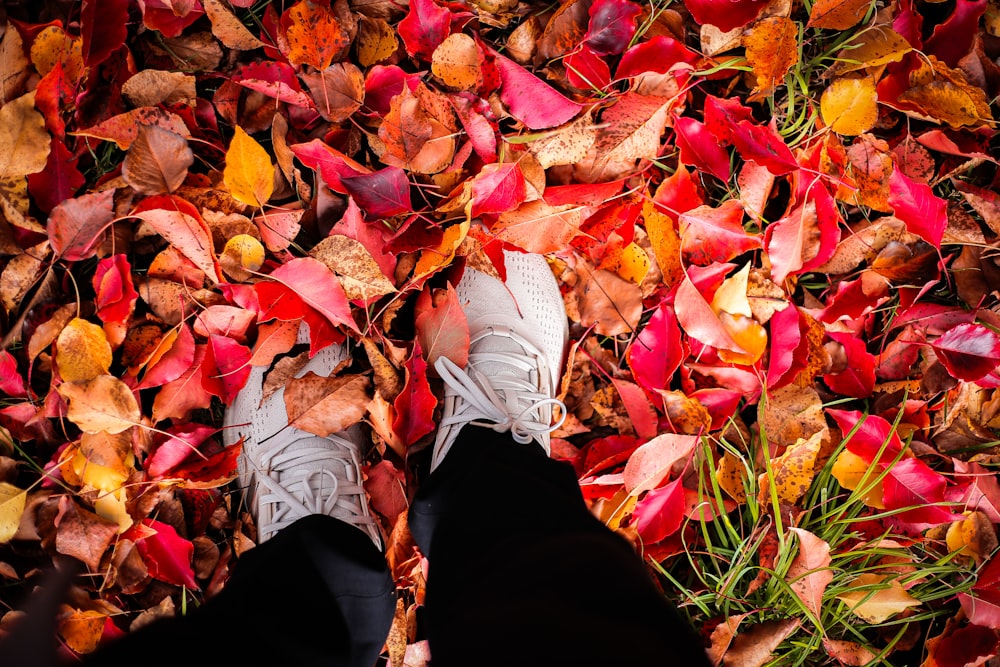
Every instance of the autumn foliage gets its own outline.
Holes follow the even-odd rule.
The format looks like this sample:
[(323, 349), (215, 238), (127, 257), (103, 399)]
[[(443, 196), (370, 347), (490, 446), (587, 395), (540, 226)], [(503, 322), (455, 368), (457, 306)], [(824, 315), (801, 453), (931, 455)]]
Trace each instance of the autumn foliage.
[[(592, 512), (631, 540), (702, 634), (715, 664), (981, 665), (1000, 651), (999, 487), (996, 477), (1000, 390), (1000, 217), (993, 103), (1000, 85), (1000, 13), (988, 0), (815, 0), (567, 0), (549, 5), (513, 0), (87, 0), (7, 3), (0, 52), (0, 571), (5, 605), (14, 606), (55, 558), (74, 557), (87, 568), (60, 619), (61, 651), (86, 653), (147, 620), (210, 598), (257, 535), (234, 481), (240, 438), (221, 431), (222, 415), (255, 367), (268, 367), (265, 395), (285, 384), (289, 424), (323, 436), (361, 422), (370, 439), (365, 484), (388, 539), (387, 557), (401, 592), (398, 619), (385, 653), (393, 666), (424, 664), (426, 649), (411, 620), (423, 600), (425, 563), (406, 531), (405, 510), (420, 477), (441, 394), (433, 360), (465, 358), (469, 335), (453, 286), (465, 265), (504, 276), (503, 248), (545, 254), (561, 285), (572, 329), (561, 393), (569, 412), (553, 440), (553, 455), (573, 463)], [(290, 378), (317, 349), (345, 341), (353, 354), (331, 378)]]

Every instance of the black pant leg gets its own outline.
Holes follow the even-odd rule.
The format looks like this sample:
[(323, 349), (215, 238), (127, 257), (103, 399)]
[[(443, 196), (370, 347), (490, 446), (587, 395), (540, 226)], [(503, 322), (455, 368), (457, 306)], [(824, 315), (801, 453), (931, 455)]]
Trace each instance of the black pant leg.
[(245, 554), (235, 566), (231, 578), (220, 593), (186, 616), (157, 621), (99, 649), (85, 658), (84, 664), (106, 667), (201, 665), (294, 665), (298, 667), (373, 667), (386, 640), (395, 609), (396, 592), (383, 555), (367, 536), (356, 528), (326, 515), (314, 515), (301, 519)]
[(434, 667), (465, 665), (601, 665), (675, 665), (708, 667), (709, 663), (698, 635), (658, 590), (645, 564), (626, 540), (603, 525), (587, 509), (571, 466), (547, 457), (538, 445), (518, 445), (508, 436), (483, 428), (466, 426), (442, 463), (420, 488), (409, 514), (411, 531), (430, 562), (426, 600), (427, 632)]

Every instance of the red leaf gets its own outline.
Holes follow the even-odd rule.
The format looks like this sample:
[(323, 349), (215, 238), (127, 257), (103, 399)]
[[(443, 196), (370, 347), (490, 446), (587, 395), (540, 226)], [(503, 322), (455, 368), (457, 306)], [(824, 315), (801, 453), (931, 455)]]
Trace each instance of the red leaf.
[(790, 382), (800, 370), (806, 366), (808, 359), (808, 342), (803, 333), (803, 325), (798, 308), (792, 304), (783, 310), (776, 312), (768, 322), (771, 331), (767, 375), (767, 385), (770, 390), (776, 389)]
[(389, 519), (393, 525), (397, 517), (408, 509), (408, 505), (406, 493), (406, 476), (405, 472), (396, 468), (391, 461), (383, 459), (367, 470), (364, 486), (372, 500), (372, 508), (381, 515)]
[(315, 104), (311, 96), (302, 90), (294, 69), (286, 63), (271, 61), (262, 61), (245, 65), (239, 71), (232, 80), (239, 85), (258, 92), (268, 97), (300, 107), (311, 109), (315, 108)]
[(732, 137), (733, 144), (744, 159), (754, 161), (764, 166), (776, 176), (785, 175), (798, 169), (798, 165), (792, 152), (777, 133), (773, 125), (767, 126), (760, 126), (747, 121), (741, 121), (736, 127)]
[(597, 0), (590, 6), (589, 13), (590, 19), (587, 33), (584, 38), (584, 42), (595, 53), (601, 55), (616, 55), (621, 53), (630, 42), (636, 31), (636, 19), (642, 11), (639, 6), (627, 0)]
[(985, 590), (976, 588), (976, 596), (960, 592), (957, 597), (970, 623), (995, 630), (1000, 630), (1000, 591), (994, 590)]
[(63, 201), (52, 210), (47, 223), (48, 237), (55, 255), (69, 261), (78, 261), (90, 257), (106, 230), (114, 220), (113, 204), (115, 189), (109, 188), (102, 191)]
[(751, 250), (761, 247), (761, 237), (748, 235), (742, 225), (744, 211), (741, 203), (734, 199), (729, 199), (716, 208), (706, 205), (700, 206), (680, 215), (679, 219), (682, 251), (693, 264), (704, 266), (717, 262), (725, 262)]
[[(179, 3), (168, 4), (167, 0), (144, 0), (143, 7), (143, 22), (145, 26), (151, 29), (160, 31), (165, 38), (179, 37), (185, 29), (204, 15), (204, 11), (199, 0), (193, 0), (187, 4), (189, 10), (183, 11), (175, 8)], [(103, 14), (100, 20), (105, 21)]]
[(147, 533), (136, 526), (122, 536), (133, 539), (146, 567), (153, 578), (178, 586), (185, 586), (194, 590), (200, 590), (195, 580), (192, 565), (194, 550), (193, 543), (180, 537), (171, 525), (148, 518), (141, 521), (141, 526), (153, 531), (153, 535), (143, 536)]
[(433, 432), (437, 427), (433, 415), (437, 400), (430, 387), (427, 377), (427, 365), (422, 356), (419, 341), (415, 340), (412, 353), (405, 363), (406, 380), (402, 390), (393, 403), (396, 415), (392, 425), (393, 430), (407, 447), (413, 444), (426, 435)]
[(952, 376), (958, 379), (971, 382), (981, 379), (996, 368), (1000, 362), (1000, 336), (992, 330), (982, 325), (969, 323), (956, 326), (934, 341), (932, 347), (944, 366)]
[(85, 178), (77, 168), (78, 160), (65, 146), (64, 141), (53, 137), (45, 168), (40, 172), (28, 175), (28, 183), (30, 192), (41, 209), (46, 212), (51, 212), (53, 208), (62, 202), (70, 199), (85, 182)]
[(94, 67), (108, 58), (110, 54), (118, 50), (125, 42), (129, 20), (129, 0), (84, 0), (80, 12), (80, 29), (82, 40), (82, 51), (84, 62), (88, 67)]
[(865, 398), (871, 395), (875, 381), (875, 356), (867, 351), (864, 341), (853, 335), (845, 332), (828, 332), (829, 337), (843, 346), (847, 360), (847, 367), (844, 371), (834, 374), (827, 374), (823, 376), (825, 383), (836, 393), (857, 398)]
[(357, 333), (358, 329), (350, 310), (350, 304), (338, 279), (327, 266), (318, 260), (308, 257), (294, 258), (271, 272), (269, 278), (281, 283), (335, 327), (342, 325)]
[(890, 423), (883, 418), (876, 415), (864, 416), (861, 412), (836, 409), (827, 409), (827, 414), (834, 418), (846, 438), (857, 425), (857, 429), (846, 442), (846, 448), (869, 463), (875, 461), (884, 444), (885, 448), (878, 460), (882, 463), (888, 463), (895, 459), (903, 449), (903, 443)]
[(499, 54), (495, 54), (495, 62), (500, 74), (501, 82), (500, 98), (514, 118), (522, 122), (527, 128), (535, 130), (546, 129), (566, 123), (577, 115), (584, 106), (570, 100), (530, 72), (513, 61)]
[(940, 524), (964, 519), (963, 515), (950, 511), (943, 506), (947, 480), (917, 458), (905, 458), (890, 467), (884, 482), (883, 500), (887, 510), (911, 508), (892, 517), (892, 521), (905, 522), (912, 529), (918, 531)]
[(207, 376), (204, 363), (208, 344), (196, 345), (194, 356), (190, 365), (181, 376), (161, 387), (154, 400), (152, 411), (153, 422), (158, 422), (168, 419), (173, 419), (181, 421), (188, 419), (193, 410), (210, 406), (212, 395), (219, 396), (221, 392), (218, 381)]
[(430, 61), (434, 51), (451, 32), (451, 14), (449, 10), (439, 6), (432, 0), (411, 0), (408, 14), (398, 23), (397, 30), (402, 39), (407, 52), (412, 56)]
[(5, 350), (0, 350), (0, 391), (10, 397), (27, 397), (27, 388), (17, 367), (17, 362), (11, 353)]
[(657, 35), (652, 38), (634, 46), (625, 51), (621, 58), (616, 71), (616, 78), (620, 79), (632, 77), (648, 72), (665, 73), (678, 63), (694, 64), (700, 57), (674, 38), (662, 35)]
[(923, 52), (934, 56), (951, 67), (958, 67), (961, 59), (968, 54), (972, 48), (979, 21), (987, 8), (987, 0), (957, 0), (951, 15), (945, 20), (935, 26), (932, 34), (924, 43)]
[(627, 412), (631, 423), (637, 435), (645, 439), (650, 439), (656, 436), (659, 430), (656, 411), (645, 392), (636, 384), (613, 377), (611, 380), (617, 391)]
[(101, 260), (98, 264), (92, 282), (96, 293), (95, 298), (98, 317), (105, 323), (112, 322), (124, 325), (133, 311), (138, 295), (133, 285), (130, 265), (125, 255), (117, 254)]
[(692, 118), (686, 117), (679, 117), (674, 122), (674, 128), (677, 134), (675, 144), (680, 152), (680, 160), (700, 170), (707, 171), (724, 182), (728, 181), (731, 175), (731, 166), (729, 153), (711, 136), (704, 124)]
[(250, 362), (252, 355), (249, 348), (228, 337), (213, 334), (209, 336), (209, 348), (208, 352), (217, 370), (217, 377), (221, 383), (222, 391), (220, 397), (227, 406), (235, 399), (239, 391), (245, 386), (251, 370)]
[(965, 667), (982, 665), (986, 663), (989, 658), (995, 657), (1000, 646), (1000, 638), (995, 630), (978, 624), (969, 624), (941, 637), (940, 641), (932, 644), (928, 641), (928, 650), (933, 644), (933, 650), (929, 650), (929, 659), (924, 664), (932, 664), (936, 667)]
[(677, 531), (680, 527), (685, 515), (685, 498), (681, 479), (677, 479), (660, 488), (649, 491), (636, 505), (633, 514), (637, 531), (645, 543), (653, 543), (664, 539)]
[(243, 446), (235, 444), (218, 451), (204, 459), (199, 456), (191, 457), (184, 463), (171, 471), (171, 477), (185, 480), (201, 485), (209, 485), (214, 488), (227, 484), (235, 478), (238, 461)]
[(478, 217), (485, 213), (502, 213), (516, 209), (527, 198), (527, 191), (523, 173), (516, 162), (486, 164), (471, 181), (471, 217)]
[(637, 383), (648, 391), (667, 389), (684, 356), (680, 329), (672, 305), (661, 303), (642, 330), (626, 351), (628, 364)]
[(371, 171), (351, 158), (316, 138), (306, 143), (296, 144), (289, 147), (295, 155), (308, 167), (320, 173), (326, 185), (336, 192), (347, 195), (347, 190), (341, 182), (341, 178), (372, 173)]
[(599, 55), (586, 46), (579, 50), (572, 53), (563, 60), (566, 70), (567, 81), (573, 86), (585, 90), (594, 89), (603, 90), (611, 83), (610, 69), (606, 61)]
[(188, 323), (181, 323), (177, 331), (177, 335), (168, 349), (164, 351), (157, 351), (153, 361), (153, 365), (147, 368), (142, 380), (138, 386), (140, 390), (164, 385), (182, 377), (194, 364), (196, 345)]
[(198, 451), (203, 442), (217, 431), (215, 427), (194, 423), (188, 423), (171, 427), (165, 432), (170, 436), (159, 443), (153, 453), (145, 462), (145, 469), (155, 480), (163, 477), (190, 457), (194, 452)]
[(373, 173), (353, 176), (341, 176), (340, 180), (347, 193), (351, 195), (361, 209), (365, 211), (369, 218), (389, 217), (413, 211), (410, 196), (409, 183), (405, 171), (400, 168), (390, 166)]
[(895, 168), (889, 179), (890, 190), (888, 202), (897, 218), (905, 223), (909, 231), (920, 236), (936, 248), (940, 248), (942, 237), (947, 224), (947, 205), (944, 200), (934, 195), (930, 186), (912, 180), (903, 173), (901, 169)]
[(755, 19), (763, 7), (767, 4), (766, 0), (685, 0), (685, 6), (690, 12), (693, 18), (700, 24), (709, 24), (717, 26), (723, 33), (746, 25)]
[(674, 305), (678, 322), (689, 336), (702, 344), (731, 351), (741, 355), (747, 353), (739, 344), (734, 341), (709, 304), (692, 282), (690, 277), (686, 275), (677, 289)]
[(957, 500), (964, 503), (966, 511), (981, 511), (994, 523), (1000, 523), (1000, 484), (995, 476), (991, 471), (975, 462), (966, 462), (956, 458), (953, 463), (955, 474), (960, 477), (972, 477), (970, 481), (958, 487), (954, 487), (955, 494), (948, 493), (948, 500)]

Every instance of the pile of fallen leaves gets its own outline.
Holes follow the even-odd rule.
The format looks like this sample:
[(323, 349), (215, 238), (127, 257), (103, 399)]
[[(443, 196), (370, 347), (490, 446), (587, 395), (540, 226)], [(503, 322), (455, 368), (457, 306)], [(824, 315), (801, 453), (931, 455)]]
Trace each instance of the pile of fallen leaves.
[[(912, 648), (927, 667), (985, 663), (1000, 645), (1000, 560), (995, 558), (1000, 489), (995, 477), (1000, 419), (1000, 316), (998, 312), (1000, 212), (992, 103), (1000, 86), (1000, 10), (988, 0), (815, 0), (571, 0), (549, 5), (503, 0), (28, 0), (5, 3), (0, 58), (0, 574), (8, 610), (58, 557), (78, 558), (87, 568), (59, 622), (64, 650), (85, 653), (140, 623), (203, 601), (224, 586), (232, 566), (257, 537), (234, 480), (240, 437), (221, 430), (222, 415), (256, 366), (268, 369), (265, 394), (283, 385), (290, 425), (324, 436), (361, 421), (370, 437), (365, 484), (389, 542), (387, 556), (401, 591), (397, 629), (385, 652), (394, 665), (423, 665), (427, 650), (412, 620), (423, 599), (424, 563), (406, 531), (405, 514), (439, 410), (435, 358), (465, 359), (469, 334), (453, 286), (465, 265), (502, 276), (504, 248), (546, 254), (560, 283), (573, 328), (561, 393), (569, 412), (553, 439), (553, 455), (573, 463), (592, 510), (663, 572), (699, 552), (712, 522), (735, 521), (748, 506), (768, 520), (775, 547), (754, 553), (755, 569), (732, 595), (750, 595), (784, 561), (800, 618), (686, 606), (718, 664), (780, 664), (791, 642), (823, 636), (813, 664), (893, 664), (895, 649)], [(931, 616), (913, 590), (916, 558), (858, 576), (861, 592), (827, 589), (850, 548), (935, 549), (976, 579)], [(854, 496), (866, 505), (847, 541), (796, 525), (813, 507), (807, 491), (821, 471), (837, 480), (830, 503)], [(877, 635), (839, 634), (813, 622), (835, 607), (859, 624), (910, 627), (909, 640), (881, 650)], [(353, 355), (331, 378), (293, 377), (312, 352), (346, 340)], [(692, 592), (665, 585), (665, 594), (685, 606)], [(705, 494), (706, 471), (721, 491)]]

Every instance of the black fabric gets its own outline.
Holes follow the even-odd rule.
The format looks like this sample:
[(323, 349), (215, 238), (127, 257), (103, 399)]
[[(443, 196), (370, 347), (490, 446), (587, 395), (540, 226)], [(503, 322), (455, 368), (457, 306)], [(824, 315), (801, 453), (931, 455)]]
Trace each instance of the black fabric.
[(382, 555), (366, 534), (354, 527), (326, 515), (315, 515), (299, 520), (245, 554), (235, 566), (231, 578), (220, 593), (187, 616), (157, 621), (109, 644), (86, 659), (84, 665), (135, 667), (225, 664), (348, 667), (372, 667), (383, 648), (395, 611), (396, 591)]
[(709, 663), (697, 634), (661, 594), (642, 560), (625, 539), (612, 532), (588, 511), (570, 465), (548, 458), (538, 445), (516, 445), (508, 437), (484, 428), (465, 427), (443, 462), (422, 486), (409, 512), (411, 532), (429, 561), (426, 604), (428, 637), (434, 667), (473, 666), (610, 665), (708, 667)]

